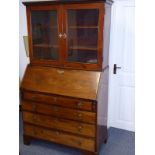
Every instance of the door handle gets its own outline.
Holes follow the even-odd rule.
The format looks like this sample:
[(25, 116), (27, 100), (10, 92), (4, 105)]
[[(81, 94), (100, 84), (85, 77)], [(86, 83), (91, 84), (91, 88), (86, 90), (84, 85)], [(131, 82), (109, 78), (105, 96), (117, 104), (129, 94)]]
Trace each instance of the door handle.
[(67, 36), (65, 32), (63, 35), (63, 36), (65, 40)]
[(114, 64), (113, 74), (117, 74), (117, 69), (121, 69), (121, 67), (118, 67), (117, 64)]
[(63, 36), (60, 32), (59, 34), (59, 38), (61, 38)]

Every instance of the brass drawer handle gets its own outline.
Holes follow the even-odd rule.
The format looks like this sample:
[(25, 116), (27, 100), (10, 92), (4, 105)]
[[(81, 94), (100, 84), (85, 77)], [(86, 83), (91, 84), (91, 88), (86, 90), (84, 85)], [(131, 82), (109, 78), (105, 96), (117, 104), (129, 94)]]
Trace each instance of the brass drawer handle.
[(59, 33), (59, 37), (60, 39), (63, 35), (64, 34)]
[(78, 126), (78, 131), (81, 132), (83, 128), (82, 126)]
[(36, 121), (37, 121), (37, 116), (35, 115), (33, 115), (33, 120)]
[(36, 95), (32, 95), (32, 99), (36, 99)]
[(56, 135), (60, 135), (60, 132), (58, 131), (56, 131)]
[(81, 101), (77, 103), (77, 107), (80, 108), (82, 106), (83, 102), (81, 102)]
[(68, 38), (67, 37), (66, 33), (63, 34), (64, 39)]

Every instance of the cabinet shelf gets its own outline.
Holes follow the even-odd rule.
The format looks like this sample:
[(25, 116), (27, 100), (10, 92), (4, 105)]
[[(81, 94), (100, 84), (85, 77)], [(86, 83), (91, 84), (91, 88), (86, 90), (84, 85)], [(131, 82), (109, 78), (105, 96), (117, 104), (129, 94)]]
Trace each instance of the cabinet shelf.
[(40, 48), (58, 48), (58, 45), (54, 45), (46, 44), (34, 44), (33, 47)]
[[(44, 25), (40, 25), (39, 28), (46, 29), (57, 29), (59, 27), (57, 26), (50, 26)], [(38, 26), (33, 26), (36, 27), (38, 28)]]
[(99, 49), (97, 47), (93, 47), (79, 46), (72, 46), (68, 48), (71, 50), (88, 50), (97, 51)]
[(98, 28), (98, 26), (69, 26), (70, 29), (75, 29), (88, 28)]

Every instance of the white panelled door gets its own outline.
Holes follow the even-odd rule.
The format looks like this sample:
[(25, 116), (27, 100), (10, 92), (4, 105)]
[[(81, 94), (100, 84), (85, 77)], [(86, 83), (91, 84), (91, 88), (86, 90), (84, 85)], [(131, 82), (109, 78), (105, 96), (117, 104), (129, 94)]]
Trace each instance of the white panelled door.
[[(133, 1), (127, 2), (129, 1), (116, 1), (113, 6), (112, 16), (111, 31), (110, 55), (109, 66), (110, 66), (109, 95), (109, 126), (134, 131), (134, 112), (135, 114), (134, 105), (135, 107), (134, 92), (135, 87), (134, 80), (134, 3)], [(116, 69), (116, 74), (113, 73), (114, 65), (115, 63), (119, 67), (121, 67), (121, 69)]]

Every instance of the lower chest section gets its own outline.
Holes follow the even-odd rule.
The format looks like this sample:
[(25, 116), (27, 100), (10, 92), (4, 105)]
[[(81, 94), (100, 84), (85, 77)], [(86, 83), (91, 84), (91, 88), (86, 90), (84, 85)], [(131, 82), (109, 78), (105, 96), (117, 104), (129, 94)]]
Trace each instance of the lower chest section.
[(23, 91), (22, 94), (22, 113), (24, 125), (24, 135), (29, 136), (33, 138), (36, 138), (53, 142), (77, 148), (95, 152), (96, 148), (97, 124), (97, 119), (96, 102), (90, 100), (73, 98), (69, 97), (54, 95), (49, 95), (35, 92)]

